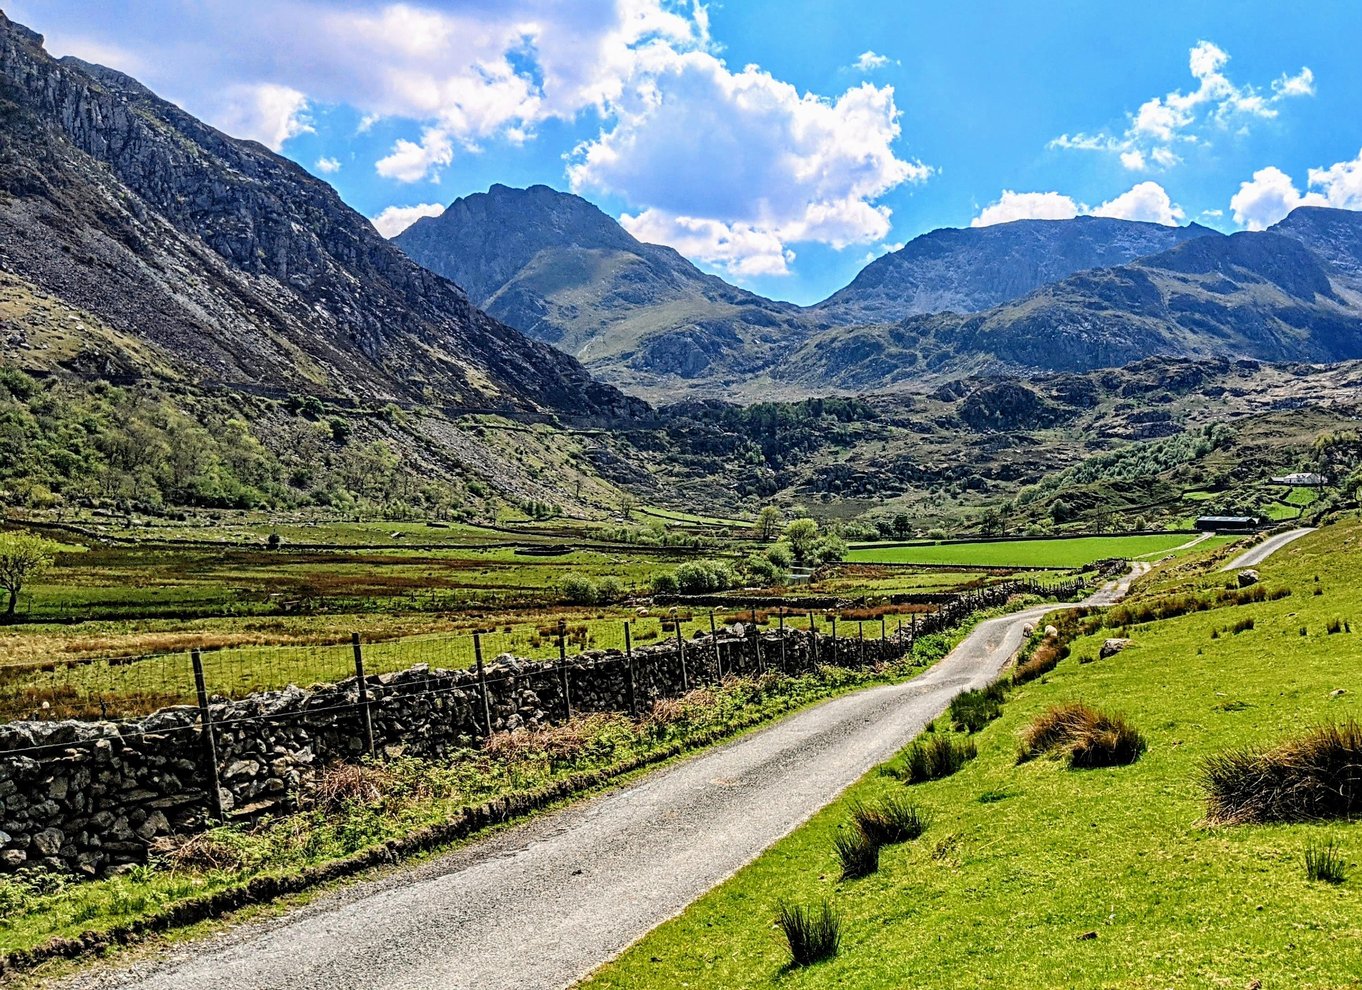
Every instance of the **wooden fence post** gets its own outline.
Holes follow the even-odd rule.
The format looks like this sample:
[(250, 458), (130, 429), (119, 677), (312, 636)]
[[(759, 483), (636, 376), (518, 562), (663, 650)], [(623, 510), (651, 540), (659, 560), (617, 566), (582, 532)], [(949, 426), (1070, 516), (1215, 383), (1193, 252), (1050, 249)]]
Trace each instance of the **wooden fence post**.
[(357, 682), (359, 703), (366, 750), (371, 759), (376, 756), (376, 751), (367, 681), (364, 667), (361, 643), (359, 634), (354, 632), (351, 639), (354, 663)]
[(780, 650), (781, 666), (782, 672), (788, 674), (787, 654), (786, 649), (783, 606), (781, 606), (778, 615), (778, 630), (780, 638)]
[(570, 694), (569, 676), (566, 657), (566, 621), (560, 618), (558, 622), (559, 668), (560, 687), (563, 699), (565, 721), (570, 721), (572, 717)]
[(487, 737), (490, 738), (493, 732), (491, 711), (480, 638), (480, 633), (474, 632), (474, 638), (476, 669), (484, 717), (484, 723)]
[(865, 642), (863, 624), (863, 620), (858, 620), (859, 657), (861, 666), (865, 667)]
[(761, 653), (761, 647), (757, 622), (757, 614), (754, 606), (751, 612), (752, 638), (755, 670), (759, 674), (764, 673), (763, 663)]
[(225, 817), (222, 800), (216, 743), (200, 651), (196, 648), (191, 651), (191, 658), (200, 717), (201, 735), (203, 746), (203, 758), (207, 765), (210, 790), (210, 806), (215, 817), (221, 822)]
[(624, 633), (629, 701), (631, 716), (637, 717), (638, 711), (631, 636), (631, 623), (626, 619), (624, 626)]
[(814, 613), (811, 610), (809, 614), (810, 635), (811, 661), (813, 665), (817, 664), (819, 658), (818, 647), (818, 638), (816, 628), (816, 622)]
[(885, 642), (887, 638), (886, 627), (886, 617), (882, 614), (880, 619), (881, 629), (881, 643)]
[(717, 681), (722, 682), (723, 678), (723, 669), (721, 653), (717, 636), (717, 629), (713, 611), (709, 611), (709, 622), (711, 630), (711, 638), (713, 649), (716, 671), (716, 677)]
[(674, 621), (674, 630), (678, 652), (683, 692), (689, 692), (689, 680), (684, 641), (681, 629), (682, 620), (678, 614)]
[(832, 648), (833, 652), (832, 659), (833, 664), (836, 665), (839, 660), (839, 652), (837, 638), (837, 618), (835, 613), (830, 616)]

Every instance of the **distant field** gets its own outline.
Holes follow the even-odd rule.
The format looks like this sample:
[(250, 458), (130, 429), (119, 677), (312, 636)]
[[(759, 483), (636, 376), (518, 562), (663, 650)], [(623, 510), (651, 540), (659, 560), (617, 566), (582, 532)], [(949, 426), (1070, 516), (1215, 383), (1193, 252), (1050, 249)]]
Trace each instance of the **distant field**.
[[(1188, 534), (1149, 534), (1093, 537), (1069, 539), (1052, 539), (902, 546), (862, 546), (850, 551), (846, 560), (851, 563), (924, 564), (994, 567), (1081, 567), (1100, 559), (1113, 558), (1132, 558), (1174, 550), (1195, 538)], [(1198, 546), (1202, 550), (1210, 545), (1209, 541)]]
[(660, 519), (665, 521), (696, 525), (730, 528), (748, 529), (753, 526), (753, 521), (688, 513), (655, 507), (642, 507), (634, 511), (636, 516), (642, 516), (645, 522), (649, 518)]

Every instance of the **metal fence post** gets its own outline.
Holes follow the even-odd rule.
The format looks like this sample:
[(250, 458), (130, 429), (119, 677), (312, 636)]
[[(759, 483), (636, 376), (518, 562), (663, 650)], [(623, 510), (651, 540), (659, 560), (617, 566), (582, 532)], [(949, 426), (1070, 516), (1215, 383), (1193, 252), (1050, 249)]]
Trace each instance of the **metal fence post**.
[(709, 620), (716, 671), (716, 679), (721, 682), (723, 679), (723, 669), (721, 653), (717, 636), (717, 630), (713, 611), (711, 610), (709, 614)]
[(566, 620), (559, 618), (558, 623), (559, 670), (560, 687), (563, 699), (565, 721), (570, 721), (572, 717), (570, 694), (569, 676), (566, 658)]
[(203, 758), (207, 765), (210, 789), (210, 806), (215, 817), (220, 821), (225, 818), (222, 800), (217, 751), (214, 731), (200, 651), (196, 648), (191, 651), (191, 658), (200, 717), (201, 735), (203, 742)]
[(484, 723), (487, 737), (490, 738), (493, 733), (491, 711), (480, 637), (480, 633), (474, 632), (474, 640), (476, 669), (484, 717)]
[(624, 624), (624, 634), (629, 702), (631, 715), (637, 717), (638, 711), (631, 636), (631, 624), (627, 619)]
[(367, 753), (372, 758), (376, 756), (376, 751), (370, 703), (364, 666), (360, 636), (356, 631), (351, 638), (362, 725)]
[(687, 665), (685, 653), (685, 646), (681, 630), (681, 619), (678, 614), (674, 621), (674, 628), (678, 650), (680, 669), (682, 681), (683, 692), (689, 692), (689, 682)]

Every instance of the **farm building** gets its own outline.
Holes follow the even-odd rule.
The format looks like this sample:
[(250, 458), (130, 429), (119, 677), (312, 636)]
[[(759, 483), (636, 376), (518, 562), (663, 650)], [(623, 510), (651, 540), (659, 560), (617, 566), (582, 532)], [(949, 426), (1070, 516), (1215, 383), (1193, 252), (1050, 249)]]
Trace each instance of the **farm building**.
[(1237, 532), (1258, 529), (1264, 523), (1260, 517), (1246, 516), (1203, 516), (1196, 519), (1195, 526), (1196, 530), (1211, 532)]
[(1319, 487), (1328, 484), (1328, 478), (1317, 473), (1307, 472), (1299, 472), (1271, 478), (1273, 482), (1279, 484), (1304, 487)]

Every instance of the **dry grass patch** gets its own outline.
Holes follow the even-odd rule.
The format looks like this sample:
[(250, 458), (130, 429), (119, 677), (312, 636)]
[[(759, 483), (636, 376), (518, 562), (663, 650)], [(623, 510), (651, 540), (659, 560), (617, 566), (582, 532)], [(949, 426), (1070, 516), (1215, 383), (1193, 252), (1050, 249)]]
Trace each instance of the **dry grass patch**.
[(1023, 730), (1018, 763), (1044, 755), (1064, 760), (1071, 769), (1081, 769), (1127, 765), (1135, 762), (1146, 749), (1145, 739), (1121, 716), (1109, 715), (1080, 702), (1051, 706), (1039, 715)]
[(1208, 796), (1208, 820), (1221, 824), (1291, 822), (1353, 817), (1362, 809), (1362, 726), (1351, 720), (1340, 725), (1326, 725), (1267, 749), (1248, 747), (1212, 756), (1203, 763), (1201, 777)]

